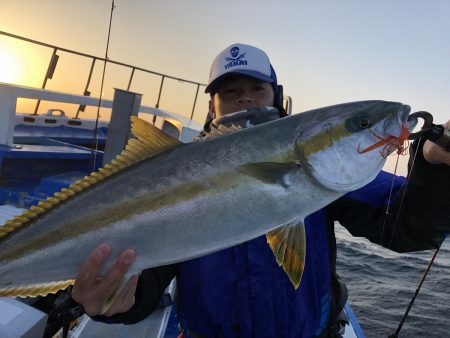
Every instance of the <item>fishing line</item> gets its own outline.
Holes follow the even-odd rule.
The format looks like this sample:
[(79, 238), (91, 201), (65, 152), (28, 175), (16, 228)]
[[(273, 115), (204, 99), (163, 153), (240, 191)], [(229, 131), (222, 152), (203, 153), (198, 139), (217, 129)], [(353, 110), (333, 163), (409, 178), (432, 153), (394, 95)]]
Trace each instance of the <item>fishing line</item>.
[[(388, 338), (397, 338), (404, 324), (415, 301), (428, 274), (441, 247), (442, 243), (441, 243), (434, 253), (427, 267), (413, 296), (399, 324), (395, 333), (388, 336)], [(399, 218), (400, 211), (403, 205), (404, 200), (409, 183), (411, 177), (414, 169), (417, 156), (420, 146), (418, 146), (417, 146), (414, 154), (410, 172), (409, 173), (406, 180), (405, 188), (402, 194), (400, 204), (392, 232), (388, 248), (390, 248), (395, 233)], [(394, 170), (394, 174), (392, 182), (390, 194), (387, 208), (385, 220), (383, 226), (383, 232), (386, 222), (386, 218), (391, 215), (388, 211), (390, 206), (393, 189), (393, 185), (395, 178), (395, 174), (397, 170), (398, 159)], [(422, 138), (419, 138), (417, 142), (420, 145)], [(382, 239), (381, 236), (380, 243)]]
[(399, 161), (400, 156), (399, 152), (397, 155), (393, 176), (391, 181), (391, 185), (385, 213), (384, 222), (383, 220), (382, 228), (379, 245), (381, 246), (385, 228), (387, 220), (388, 217), (393, 215), (390, 213), (390, 209), (395, 180)]
[(115, 6), (115, 2), (116, 1), (112, 0), (110, 16), (108, 31), (104, 62), (103, 67), (99, 99), (97, 109), (97, 114), (95, 122), (93, 141), (91, 148), (91, 160), (90, 167), (92, 168), (91, 172), (95, 170), (98, 146), (98, 125), (100, 114), (100, 110), (102, 102), (103, 91), (105, 75), (106, 71), (106, 66), (109, 58), (108, 57), (109, 46), (111, 31), (113, 14)]
[[(409, 185), (410, 179), (414, 170), (415, 165), (418, 152), (418, 151), (420, 147), (418, 146), (417, 146), (414, 154), (412, 164), (411, 162), (411, 167), (410, 171), (407, 176), (404, 190), (403, 191), (400, 202), (396, 217), (392, 231), (389, 243), (387, 247), (389, 249), (390, 249), (394, 235), (396, 231), (397, 226), (401, 209), (403, 207), (404, 199), (406, 195), (407, 189)], [(391, 198), (393, 190), (393, 186), (395, 178), (395, 173), (394, 174), (391, 187), (391, 188), (386, 214), (385, 220), (383, 226), (383, 228), (386, 223), (386, 220), (389, 215), (391, 215), (387, 213), (391, 203)], [(421, 142), (421, 138), (419, 138), (418, 143), (419, 145)], [(396, 166), (395, 170), (396, 172), (397, 167), (397, 163)], [(382, 240), (382, 236), (380, 240), (381, 241)], [(398, 158), (397, 161), (398, 163)]]

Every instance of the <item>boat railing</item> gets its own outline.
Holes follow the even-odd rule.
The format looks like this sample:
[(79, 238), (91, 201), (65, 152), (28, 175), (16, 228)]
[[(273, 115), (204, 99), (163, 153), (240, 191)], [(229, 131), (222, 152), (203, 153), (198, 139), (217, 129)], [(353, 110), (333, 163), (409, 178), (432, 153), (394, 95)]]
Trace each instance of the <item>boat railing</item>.
[[(83, 96), (91, 96), (90, 86), (95, 66), (97, 62), (105, 62), (122, 67), (129, 70), (130, 72), (126, 89), (128, 91), (130, 90), (137, 71), (156, 76), (160, 78), (159, 90), (154, 108), (160, 108), (160, 104), (166, 78), (195, 87), (195, 94), (192, 103), (192, 107), (189, 119), (193, 119), (196, 106), (198, 100), (200, 87), (206, 87), (206, 84), (176, 77), (117, 61), (107, 58), (107, 59), (89, 54), (68, 49), (17, 35), (2, 31), (0, 31), (0, 35), (32, 44), (48, 48), (52, 50), (52, 52), (42, 84), (41, 89), (46, 89), (47, 81), (53, 77), (58, 63), (59, 57), (58, 52), (62, 52), (90, 59), (91, 63), (89, 72), (84, 89)], [(80, 113), (84, 111), (85, 106), (81, 104), (78, 108), (74, 118), (78, 118)], [(35, 107), (33, 114), (37, 114), (41, 100), (38, 100)]]
[[(0, 145), (13, 146), (13, 136), (15, 124), (18, 124), (16, 113), (17, 100), (21, 98), (42, 100), (47, 101), (69, 103), (87, 106), (99, 106), (105, 108), (112, 108), (113, 104), (113, 100), (105, 100), (87, 96), (79, 95), (21, 86), (4, 83), (0, 83)], [(158, 117), (162, 120), (177, 120), (183, 129), (192, 130), (191, 134), (197, 132), (201, 129), (200, 125), (194, 121), (184, 116), (174, 113), (151, 107), (141, 105), (139, 109), (139, 113), (144, 113), (152, 115), (154, 122)], [(69, 127), (78, 126), (85, 121), (75, 118), (67, 118), (63, 120)], [(34, 122), (29, 119), (38, 115), (30, 114), (20, 114), (20, 118), (24, 124)]]

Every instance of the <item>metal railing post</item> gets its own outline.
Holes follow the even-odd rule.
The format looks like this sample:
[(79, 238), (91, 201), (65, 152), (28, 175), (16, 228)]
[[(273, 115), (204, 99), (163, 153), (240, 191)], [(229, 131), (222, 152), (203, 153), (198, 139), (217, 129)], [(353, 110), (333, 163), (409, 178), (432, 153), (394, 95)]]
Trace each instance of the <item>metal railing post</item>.
[[(45, 89), (46, 84), (48, 79), (52, 79), (55, 70), (58, 62), (59, 56), (55, 53), (57, 53), (57, 48), (54, 48), (53, 51), (47, 70), (41, 89)], [(35, 108), (34, 115), (36, 115), (40, 104), (40, 100), (38, 100)]]
[(16, 112), (17, 96), (13, 94), (13, 90), (5, 86), (0, 86), (0, 102), (3, 102), (0, 106), (0, 145), (13, 146), (13, 135), (15, 124), (15, 116)]
[(103, 160), (103, 165), (112, 161), (125, 147), (131, 135), (130, 132), (131, 127), (130, 116), (132, 115), (137, 116), (138, 114), (142, 95), (115, 88), (111, 117), (108, 128), (108, 132)]
[(132, 67), (132, 71), (130, 75), (129, 83), (128, 84), (127, 89), (129, 92), (133, 78), (134, 77), (135, 67)]
[[(162, 91), (163, 85), (164, 83), (165, 77), (166, 76), (162, 75), (161, 80), (160, 87), (157, 100), (155, 107), (156, 108), (158, 109), (159, 107)], [(156, 116), (154, 116), (153, 119), (153, 124), (155, 124), (156, 120)]]
[[(88, 90), (92, 76), (94, 67), (95, 66), (96, 58), (93, 58), (92, 61), (91, 65), (90, 70), (87, 81), (84, 91), (83, 95), (86, 96), (90, 96), (91, 92)], [(78, 109), (75, 116), (75, 119), (79, 119), (78, 118), (80, 111), (84, 112), (86, 105), (79, 105)]]
[(198, 96), (200, 85), (201, 84), (197, 84), (197, 87), (195, 96), (192, 110), (190, 118), (192, 121), (194, 113), (195, 109)]

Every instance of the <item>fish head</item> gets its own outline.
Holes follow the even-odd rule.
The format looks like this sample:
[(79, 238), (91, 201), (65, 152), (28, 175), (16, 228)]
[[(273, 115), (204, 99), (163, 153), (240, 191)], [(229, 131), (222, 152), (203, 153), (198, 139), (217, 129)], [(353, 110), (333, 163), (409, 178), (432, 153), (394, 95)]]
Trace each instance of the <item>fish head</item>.
[(410, 132), (417, 123), (416, 119), (408, 120), (410, 107), (397, 102), (379, 101), (360, 101), (322, 108), (309, 112), (320, 122), (311, 123), (311, 128), (306, 128), (297, 141), (297, 146), (300, 153), (301, 161), (306, 167), (306, 171), (310, 173), (319, 183), (327, 188), (344, 193), (355, 190), (367, 184), (375, 178), (384, 165), (388, 155), (394, 151), (402, 148)]

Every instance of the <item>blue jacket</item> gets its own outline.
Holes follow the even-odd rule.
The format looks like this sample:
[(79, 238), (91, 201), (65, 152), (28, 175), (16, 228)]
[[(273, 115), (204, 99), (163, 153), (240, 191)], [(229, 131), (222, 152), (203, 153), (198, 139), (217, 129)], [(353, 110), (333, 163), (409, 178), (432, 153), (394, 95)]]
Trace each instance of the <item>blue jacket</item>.
[[(329, 323), (333, 295), (331, 279), (335, 277), (332, 272), (330, 257), (335, 257), (335, 251), (330, 254), (329, 239), (331, 222), (335, 223), (331, 206), (306, 217), (305, 224), (307, 243), (305, 268), (300, 287), (295, 290), (285, 273), (277, 264), (264, 236), (226, 250), (180, 264), (177, 277), (178, 291), (177, 303), (179, 319), (186, 330), (207, 337), (245, 338), (283, 337), (288, 338), (313, 337), (322, 333), (327, 327)], [(393, 176), (382, 171), (373, 182), (361, 189), (346, 195), (339, 204), (344, 204), (358, 203), (364, 211), (373, 214), (373, 210), (384, 204), (389, 192)], [(395, 191), (401, 187), (404, 178), (397, 178), (395, 182)]]
[(300, 337), (303, 332), (303, 337), (311, 337), (325, 329), (328, 322), (330, 306), (330, 266), (325, 211), (322, 210), (308, 217), (305, 221), (307, 243), (305, 269), (300, 286), (296, 291), (284, 271), (277, 264), (264, 236), (223, 251), (180, 264), (177, 280), (178, 290), (177, 306), (181, 324), (189, 331), (208, 337), (244, 338), (249, 337)]

